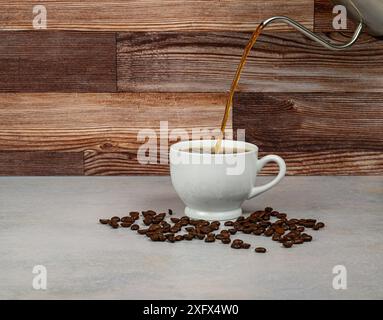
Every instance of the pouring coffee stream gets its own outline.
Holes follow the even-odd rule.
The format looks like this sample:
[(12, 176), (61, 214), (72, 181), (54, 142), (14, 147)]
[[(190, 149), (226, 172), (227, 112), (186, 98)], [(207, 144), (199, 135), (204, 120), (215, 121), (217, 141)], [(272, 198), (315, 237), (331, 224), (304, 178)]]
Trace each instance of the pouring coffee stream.
[(248, 43), (245, 48), (240, 62), (237, 69), (227, 98), (224, 116), (222, 120), (220, 131), (220, 135), (215, 145), (215, 153), (219, 153), (221, 149), (221, 145), (233, 102), (234, 94), (239, 82), (240, 78), (242, 72), (249, 54), (263, 30), (270, 24), (274, 22), (281, 22), (289, 25), (314, 41), (331, 50), (343, 50), (352, 46), (357, 41), (365, 26), (370, 34), (374, 36), (383, 36), (383, 0), (331, 0), (335, 4), (340, 4), (345, 6), (353, 19), (359, 23), (352, 37), (348, 42), (339, 44), (323, 38), (313, 32), (294, 20), (284, 16), (276, 16), (268, 19), (262, 22), (253, 33)]

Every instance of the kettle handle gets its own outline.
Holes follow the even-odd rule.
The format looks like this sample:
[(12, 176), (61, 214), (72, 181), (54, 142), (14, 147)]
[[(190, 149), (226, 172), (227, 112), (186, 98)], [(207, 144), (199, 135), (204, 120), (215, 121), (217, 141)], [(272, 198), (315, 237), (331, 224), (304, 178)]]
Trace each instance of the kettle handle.
[(355, 31), (354, 35), (349, 42), (341, 44), (336, 44), (330, 41), (319, 36), (308, 29), (301, 24), (290, 18), (285, 16), (278, 16), (272, 17), (262, 22), (262, 23), (265, 28), (268, 24), (275, 22), (283, 22), (291, 26), (302, 33), (309, 38), (315, 41), (325, 47), (331, 50), (342, 50), (352, 46), (357, 40), (363, 30), (364, 24), (360, 13), (357, 9), (360, 19), (359, 24)]

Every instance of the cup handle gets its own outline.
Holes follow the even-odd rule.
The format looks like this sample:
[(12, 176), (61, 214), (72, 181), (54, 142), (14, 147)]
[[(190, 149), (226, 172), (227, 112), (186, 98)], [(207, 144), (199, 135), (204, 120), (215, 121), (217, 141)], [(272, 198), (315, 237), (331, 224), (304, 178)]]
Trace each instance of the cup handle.
[(278, 164), (279, 168), (279, 172), (278, 174), (273, 180), (266, 184), (261, 186), (253, 187), (249, 194), (248, 199), (250, 199), (268, 190), (280, 182), (285, 175), (286, 173), (286, 165), (284, 160), (280, 157), (276, 155), (267, 155), (257, 161), (257, 172), (260, 172), (265, 165), (270, 162), (274, 162)]

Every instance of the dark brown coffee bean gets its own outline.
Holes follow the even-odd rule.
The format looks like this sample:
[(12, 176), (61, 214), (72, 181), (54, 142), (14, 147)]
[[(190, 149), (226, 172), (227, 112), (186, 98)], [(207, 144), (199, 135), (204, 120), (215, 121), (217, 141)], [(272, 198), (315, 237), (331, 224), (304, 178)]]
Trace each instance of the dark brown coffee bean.
[(237, 244), (242, 245), (243, 244), (243, 240), (239, 239), (235, 239), (234, 241), (233, 239), (233, 244)]
[(109, 224), (110, 220), (108, 219), (99, 219), (99, 222), (102, 224)]
[(252, 228), (248, 227), (246, 228), (245, 228), (241, 231), (246, 234), (250, 234), (253, 230)]
[(171, 227), (169, 231), (172, 233), (178, 233), (181, 229), (181, 227), (176, 226), (172, 226), (174, 227)]
[(242, 244), (234, 243), (234, 241), (231, 245), (231, 248), (236, 249), (241, 249), (242, 248)]
[(301, 232), (302, 232), (306, 229), (302, 226), (298, 226), (300, 227), (297, 227), (296, 231)]
[(259, 235), (258, 236), (263, 234), (264, 233), (264, 229), (262, 228), (260, 228), (253, 231), (254, 236), (255, 235)]
[(135, 220), (131, 217), (129, 216), (125, 216), (121, 218), (121, 222), (134, 223)]
[(110, 220), (117, 222), (120, 222), (120, 218), (117, 216), (113, 216)]
[(265, 253), (267, 250), (265, 248), (261, 247), (257, 247), (256, 249), (255, 247), (255, 252), (260, 253)]
[(218, 234), (214, 237), (218, 240), (226, 239), (227, 238), (221, 235), (222, 234)]
[(119, 224), (121, 225), (120, 226), (124, 228), (128, 228), (133, 224), (130, 222), (123, 222)]
[(234, 222), (232, 221), (226, 221), (224, 224), (224, 226), (233, 226), (234, 224)]
[(274, 233), (274, 232), (273, 228), (268, 228), (264, 233), (265, 236), (269, 237), (273, 235)]
[(267, 207), (263, 210), (266, 212), (267, 212), (271, 213), (273, 210), (273, 208), (269, 207)]
[(278, 226), (276, 227), (274, 227), (275, 233), (280, 234), (278, 235), (282, 235), (286, 232), (285, 231), (282, 227)]
[(184, 239), (190, 241), (194, 239), (194, 235), (193, 235), (189, 233), (190, 234), (187, 234), (183, 235)]
[(252, 246), (248, 243), (244, 243), (241, 245), (242, 249), (248, 249)]
[(231, 239), (229, 238), (222, 238), (221, 241), (223, 244), (230, 244), (231, 243)]
[(245, 217), (243, 216), (241, 216), (237, 218), (236, 221), (236, 222), (240, 222), (245, 220)]
[(186, 227), (185, 230), (189, 232), (194, 232), (195, 230), (195, 228), (193, 227)]
[(136, 231), (138, 232), (136, 233), (143, 235), (145, 235), (148, 231), (148, 229), (140, 229)]
[(278, 213), (276, 217), (279, 219), (285, 219), (287, 216), (287, 214), (283, 213), (279, 213), (279, 215)]
[(204, 241), (209, 243), (214, 242), (215, 242), (215, 237), (213, 236), (207, 236)]
[(173, 215), (173, 213), (172, 209), (168, 209), (168, 213), (169, 215)]
[(281, 239), (281, 235), (275, 233), (272, 237), (272, 240), (275, 241), (280, 241)]
[(231, 235), (235, 235), (237, 232), (237, 230), (233, 228), (232, 229), (228, 229), (228, 230)]
[(117, 229), (119, 226), (118, 222), (114, 220), (111, 220), (109, 224), (112, 228)]
[(287, 248), (291, 248), (293, 245), (293, 241), (284, 241), (283, 244), (284, 247)]
[(178, 235), (176, 236), (175, 237), (175, 241), (180, 241), (184, 240), (184, 236), (182, 235)]
[(203, 240), (205, 238), (205, 234), (198, 233), (197, 235), (196, 233), (196, 237), (200, 240)]
[(180, 219), (175, 217), (171, 217), (170, 219), (173, 223), (177, 223), (181, 220)]
[(312, 241), (312, 236), (305, 233), (302, 233), (301, 237), (304, 242), (308, 242)]
[(130, 212), (129, 215), (135, 220), (139, 219), (139, 212)]
[(145, 218), (143, 221), (143, 223), (147, 226), (151, 225), (153, 222), (154, 221), (150, 218)]
[(304, 242), (302, 238), (299, 238), (294, 240), (294, 244), (303, 244)]
[(277, 211), (272, 211), (270, 214), (271, 216), (275, 217), (280, 213)]
[(139, 225), (135, 224), (134, 223), (131, 227), (131, 230), (139, 230)]
[(324, 227), (325, 226), (323, 222), (318, 222), (318, 224), (317, 222), (313, 228), (314, 230), (318, 230)]

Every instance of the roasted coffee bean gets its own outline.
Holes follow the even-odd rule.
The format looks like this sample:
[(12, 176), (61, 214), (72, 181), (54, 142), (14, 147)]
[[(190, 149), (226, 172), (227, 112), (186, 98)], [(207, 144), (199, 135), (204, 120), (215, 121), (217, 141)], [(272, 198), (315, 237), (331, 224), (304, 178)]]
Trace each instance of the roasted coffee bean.
[(183, 216), (179, 219), (183, 220), (190, 221), (190, 218), (187, 216)]
[(175, 241), (175, 238), (173, 234), (168, 234), (165, 236), (167, 240), (168, 241), (172, 243), (176, 242)]
[(233, 228), (232, 229), (228, 229), (228, 230), (231, 235), (235, 235), (237, 232), (237, 230)]
[(204, 241), (209, 243), (214, 242), (215, 242), (215, 237), (213, 236), (207, 236)]
[(245, 228), (241, 231), (246, 234), (249, 234), (254, 230), (250, 227), (246, 227), (248, 228)]
[(234, 222), (232, 221), (226, 221), (224, 224), (224, 226), (233, 226), (234, 224)]
[(220, 226), (221, 225), (220, 221), (215, 221), (217, 220), (213, 221), (209, 224), (214, 225), (212, 224)]
[(287, 216), (287, 214), (283, 213), (279, 213), (279, 215), (278, 213), (276, 217), (279, 219), (285, 219)]
[(320, 222), (318, 222), (318, 224), (317, 222), (313, 228), (314, 230), (318, 230), (324, 227), (325, 226), (324, 223)]
[(173, 213), (172, 209), (168, 209), (168, 213), (169, 215), (173, 215)]
[(171, 217), (170, 219), (173, 223), (177, 223), (181, 220), (180, 219), (175, 217)]
[(218, 234), (214, 237), (218, 240), (226, 239), (227, 238), (221, 235), (222, 234)]
[(131, 230), (139, 230), (139, 225), (135, 224), (134, 223), (131, 227)]
[(301, 237), (304, 242), (308, 242), (312, 241), (312, 236), (305, 233), (302, 233)]
[(154, 221), (150, 218), (145, 218), (143, 221), (143, 223), (147, 226), (151, 225), (153, 222)]
[(273, 210), (273, 208), (269, 207), (267, 207), (263, 210), (266, 212), (271, 213)]
[(187, 234), (183, 235), (184, 239), (190, 241), (194, 239), (194, 235), (193, 235), (189, 233), (190, 234)]
[(120, 222), (120, 218), (117, 216), (113, 216), (110, 220), (117, 222)]
[(110, 220), (108, 219), (99, 219), (99, 222), (102, 224), (109, 224)]
[(122, 217), (120, 221), (123, 222), (133, 223), (135, 221), (132, 217), (128, 216), (123, 216), (125, 217)]
[(230, 244), (231, 243), (231, 239), (229, 238), (222, 238), (221, 241), (223, 244)]
[(114, 220), (111, 220), (109, 224), (112, 228), (117, 229), (119, 226), (118, 222)]
[(138, 220), (139, 218), (139, 212), (130, 212), (129, 214), (134, 220)]
[(253, 231), (254, 236), (255, 235), (259, 235), (258, 236), (263, 234), (264, 233), (264, 229), (262, 228), (260, 228)]
[(136, 233), (143, 235), (145, 235), (148, 231), (148, 229), (140, 229), (136, 231), (138, 232)]
[(256, 249), (255, 247), (255, 252), (260, 253), (265, 253), (267, 250), (265, 248), (261, 247), (257, 247)]
[(278, 226), (274, 227), (275, 234), (276, 233), (280, 235), (282, 235), (286, 232), (285, 231), (282, 227)]
[(294, 240), (294, 244), (303, 244), (304, 242), (302, 238), (298, 238)]
[(194, 232), (195, 230), (195, 228), (193, 227), (186, 227), (185, 230), (189, 232)]
[(275, 217), (280, 213), (277, 211), (272, 211), (270, 214), (271, 216)]
[(306, 229), (302, 226), (298, 226), (300, 227), (297, 227), (296, 231), (301, 232), (302, 232)]
[(178, 235), (176, 236), (175, 237), (175, 241), (180, 241), (184, 240), (184, 236), (182, 235)]
[(230, 232), (229, 231), (225, 229), (226, 230), (223, 230), (219, 233), (224, 237), (230, 237)]
[(120, 226), (124, 228), (127, 228), (131, 226), (133, 224), (130, 222), (124, 222), (120, 223)]
[(199, 229), (200, 231), (200, 233), (206, 234), (210, 233), (210, 228), (208, 226), (204, 226)]
[(281, 239), (281, 235), (280, 235), (276, 233), (272, 236), (272, 240), (275, 241), (280, 241)]
[(158, 224), (151, 224), (148, 229), (148, 230), (153, 231), (157, 231), (161, 230), (161, 226)]
[(234, 242), (232, 243), (242, 245), (243, 244), (243, 240), (240, 239), (236, 239), (232, 241)]
[(242, 249), (248, 249), (252, 246), (248, 243), (243, 243), (241, 246)]
[(203, 240), (205, 238), (205, 234), (198, 233), (197, 235), (196, 233), (196, 237), (200, 240)]
[(211, 224), (210, 227), (211, 230), (214, 231), (219, 230), (220, 226), (219, 228), (219, 225), (215, 224)]
[(284, 241), (283, 244), (284, 247), (287, 248), (291, 248), (293, 245), (293, 241)]
[(234, 243), (231, 244), (231, 248), (236, 249), (241, 249), (242, 248), (242, 244), (232, 242)]
[(274, 230), (272, 228), (268, 228), (264, 233), (265, 236), (269, 237), (273, 235), (274, 234)]
[(241, 216), (237, 218), (236, 221), (239, 222), (246, 220), (245, 219), (245, 217), (243, 216)]
[(169, 231), (172, 233), (178, 233), (181, 229), (181, 227), (176, 226), (172, 226), (174, 227), (171, 227)]

